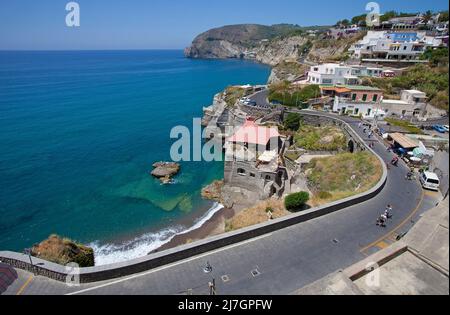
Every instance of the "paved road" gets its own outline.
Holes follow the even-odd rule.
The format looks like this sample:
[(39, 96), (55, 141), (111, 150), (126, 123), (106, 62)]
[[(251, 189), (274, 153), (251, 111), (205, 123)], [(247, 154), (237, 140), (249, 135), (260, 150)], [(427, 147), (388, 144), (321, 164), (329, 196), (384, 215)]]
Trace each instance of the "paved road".
[[(251, 240), (141, 274), (117, 280), (74, 287), (39, 277), (34, 277), (26, 272), (18, 270), (19, 278), (8, 290), (6, 294), (102, 294), (188, 294), (209, 294), (208, 283), (214, 276), (217, 283), (217, 294), (289, 294), (298, 289), (339, 269), (347, 267), (359, 261), (393, 241), (393, 235), (400, 233), (411, 227), (411, 221), (416, 220), (423, 211), (430, 209), (435, 205), (437, 196), (430, 193), (424, 194), (418, 183), (404, 180), (407, 169), (405, 165), (390, 170), (386, 187), (378, 196), (364, 203), (350, 207), (332, 214)], [(389, 202), (394, 206), (394, 217), (385, 229), (376, 226), (375, 221)], [(378, 142), (374, 149), (385, 161), (389, 161), (392, 155)], [(212, 274), (204, 274), (203, 269), (208, 260), (214, 268)], [(358, 121), (349, 118), (345, 118), (362, 137), (362, 132), (357, 127)], [(251, 275), (254, 270), (258, 271), (256, 275)]]
[(257, 104), (257, 106), (264, 107), (271, 106), (267, 99), (269, 91), (267, 90), (269, 89), (266, 89), (256, 93), (251, 96), (250, 97), (251, 100), (256, 102)]

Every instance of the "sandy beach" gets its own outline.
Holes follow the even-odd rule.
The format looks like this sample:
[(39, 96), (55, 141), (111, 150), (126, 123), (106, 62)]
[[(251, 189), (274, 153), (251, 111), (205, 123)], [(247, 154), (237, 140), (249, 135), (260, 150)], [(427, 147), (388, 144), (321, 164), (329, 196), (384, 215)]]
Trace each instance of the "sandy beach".
[(225, 222), (235, 216), (238, 211), (233, 208), (223, 208), (223, 209), (214, 214), (212, 218), (206, 222), (199, 228), (188, 233), (175, 236), (170, 242), (162, 246), (156, 250), (151, 253), (159, 252), (177, 247), (183, 245), (207, 238), (225, 233)]

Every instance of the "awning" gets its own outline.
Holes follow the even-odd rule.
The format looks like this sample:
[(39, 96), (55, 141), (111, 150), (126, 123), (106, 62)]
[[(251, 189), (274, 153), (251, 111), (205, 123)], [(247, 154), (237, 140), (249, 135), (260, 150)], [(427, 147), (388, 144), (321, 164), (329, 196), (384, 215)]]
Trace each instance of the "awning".
[(265, 163), (269, 163), (270, 162), (276, 158), (278, 154), (276, 151), (266, 151), (257, 159), (260, 161)]
[(407, 149), (414, 149), (420, 146), (419, 145), (418, 143), (402, 134), (398, 133), (392, 133), (394, 134), (390, 134), (390, 138), (401, 146), (402, 148)]

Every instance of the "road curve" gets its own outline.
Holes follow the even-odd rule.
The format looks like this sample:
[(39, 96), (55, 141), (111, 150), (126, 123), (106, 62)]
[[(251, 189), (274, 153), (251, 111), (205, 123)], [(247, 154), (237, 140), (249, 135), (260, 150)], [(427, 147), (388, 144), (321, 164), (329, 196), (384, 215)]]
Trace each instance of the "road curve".
[[(37, 276), (29, 282), (30, 274), (18, 269), (19, 279), (17, 284), (5, 292), (12, 295), (19, 287), (22, 294), (189, 294), (209, 294), (208, 282), (215, 278), (218, 294), (288, 294), (339, 269), (345, 268), (361, 260), (378, 249), (377, 244), (393, 233), (404, 230), (423, 208), (423, 191), (417, 182), (404, 180), (408, 168), (402, 164), (397, 168), (392, 168), (389, 172), (386, 186), (379, 195), (372, 199), (331, 214), (247, 241), (140, 274), (115, 280), (70, 287), (62, 283)], [(386, 229), (375, 226), (375, 220), (384, 210), (387, 204), (393, 204), (394, 216)], [(360, 121), (347, 117), (338, 117), (346, 122), (367, 142), (371, 141), (357, 126)], [(392, 156), (381, 143), (376, 142), (374, 150), (385, 162), (389, 162)], [(206, 274), (203, 270), (208, 260), (213, 268), (212, 273)], [(27, 282), (25, 289), (18, 284)]]

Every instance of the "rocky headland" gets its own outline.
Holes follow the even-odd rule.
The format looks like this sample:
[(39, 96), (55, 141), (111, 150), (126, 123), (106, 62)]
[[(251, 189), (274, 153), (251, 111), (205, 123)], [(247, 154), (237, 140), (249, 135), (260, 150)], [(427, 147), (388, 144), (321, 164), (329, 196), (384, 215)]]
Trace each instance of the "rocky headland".
[(81, 267), (91, 267), (95, 265), (94, 250), (91, 248), (68, 239), (55, 235), (51, 235), (49, 238), (38, 244), (34, 245), (31, 249), (31, 255), (38, 258), (62, 265), (66, 265), (70, 263), (76, 263)]

